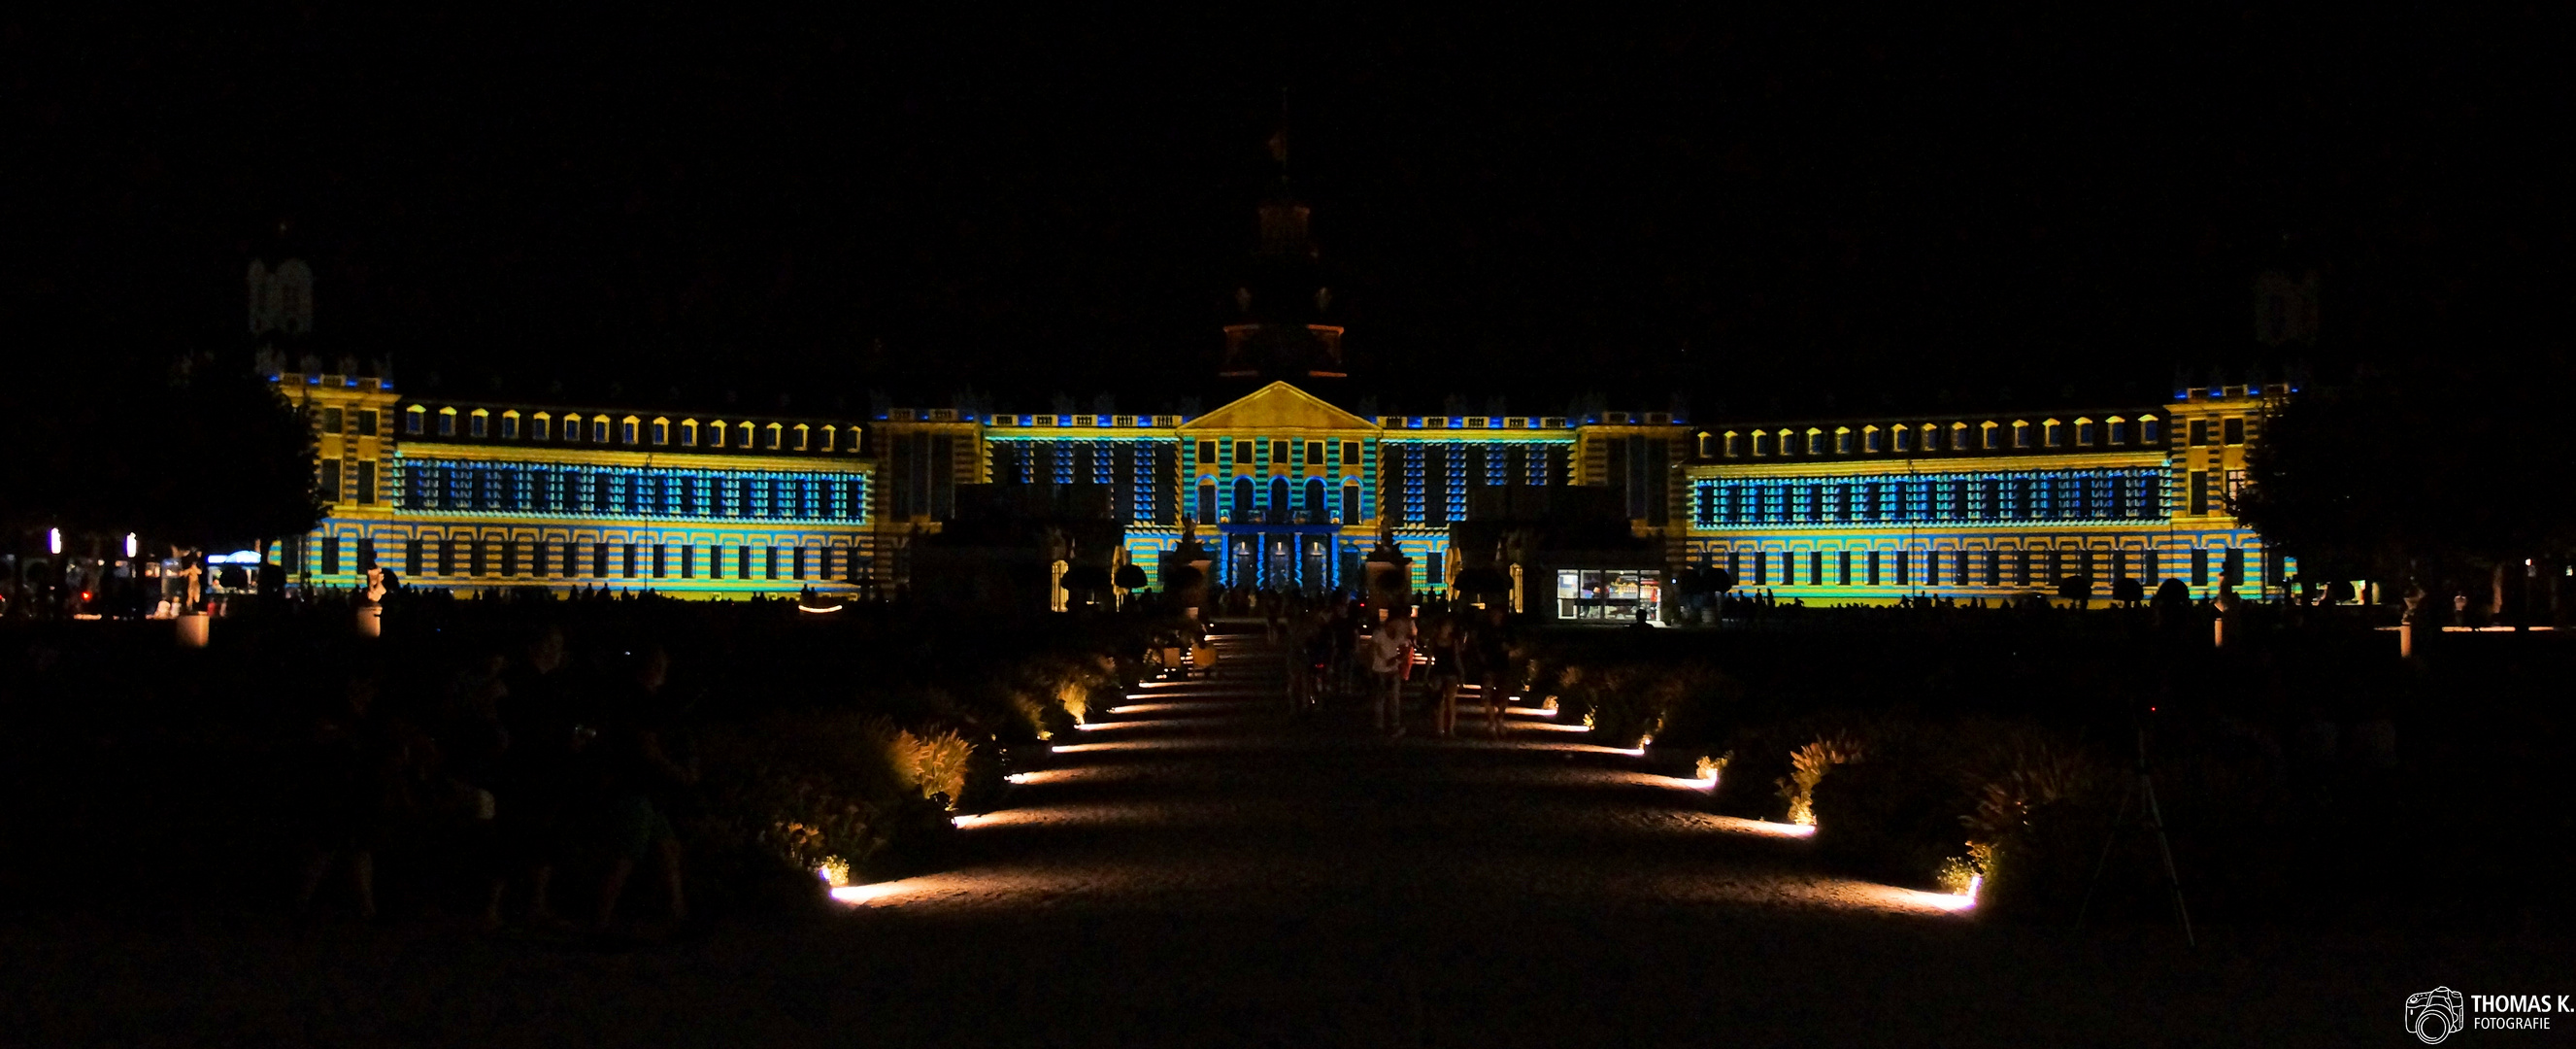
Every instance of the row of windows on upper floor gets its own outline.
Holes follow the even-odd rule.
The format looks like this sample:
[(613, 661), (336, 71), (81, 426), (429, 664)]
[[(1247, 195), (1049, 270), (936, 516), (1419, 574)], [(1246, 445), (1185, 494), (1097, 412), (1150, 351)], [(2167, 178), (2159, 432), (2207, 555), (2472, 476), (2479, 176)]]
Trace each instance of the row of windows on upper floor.
[(1364, 441), (1299, 441), (1280, 439), (1209, 439), (1197, 441), (1193, 466), (1202, 470), (1247, 467), (1302, 468), (1306, 467), (1355, 468), (1365, 467)]
[(397, 508), (419, 511), (465, 511), (647, 516), (665, 518), (846, 521), (864, 523), (868, 518), (868, 482), (860, 475), (668, 469), (567, 468), (547, 465), (405, 459), (396, 461)]
[[(1764, 429), (1699, 434), (1701, 458), (1769, 457), (1773, 456), (1933, 452), (2020, 451), (2037, 449), (2155, 447), (2165, 442), (2161, 419), (2151, 414), (2131, 419), (2115, 415), (2099, 421), (2084, 416), (2067, 422), (2052, 418), (2039, 421), (2016, 420), (2007, 424), (1990, 420), (1974, 426), (1966, 422), (1909, 424), (1849, 426)], [(2242, 419), (2233, 419), (2234, 430), (2241, 442)]]
[[(434, 412), (417, 403), (404, 408), (404, 432), (408, 435), (636, 446), (674, 446), (691, 449), (860, 453), (864, 443), (862, 427), (797, 423), (680, 419), (569, 412), (558, 417), (544, 410), (525, 415), (515, 410), (439, 408)], [(373, 433), (374, 411), (360, 410), (360, 434)], [(332, 415), (340, 409), (324, 409), (324, 432), (338, 432)]]
[(1691, 487), (1693, 526), (1710, 528), (1776, 524), (1869, 525), (1945, 522), (2067, 522), (2121, 520), (2158, 520), (2166, 518), (2166, 471), (2156, 468), (2025, 471), (1903, 478), (1697, 478)]

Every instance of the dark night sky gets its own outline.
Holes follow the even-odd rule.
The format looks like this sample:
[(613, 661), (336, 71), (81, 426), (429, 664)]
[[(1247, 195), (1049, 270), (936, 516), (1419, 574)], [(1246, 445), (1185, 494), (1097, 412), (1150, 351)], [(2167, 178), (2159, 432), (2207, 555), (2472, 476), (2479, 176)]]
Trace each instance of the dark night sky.
[(1679, 388), (1699, 407), (1755, 411), (2152, 397), (2179, 368), (2252, 363), (2251, 275), (2282, 260), (2325, 272), (2324, 341), (2304, 355), (2320, 366), (2403, 355), (2500, 356), (2564, 342), (2570, 271), (2567, 34), (2555, 18), (2336, 24), (2245, 11), (2185, 22), (1526, 20), (1039, 23), (1007, 17), (922, 27), (839, 16), (745, 21), (651, 5), (540, 23), (384, 7), (0, 26), (6, 93), (0, 289), (21, 333), (130, 353), (238, 345), (244, 260), (281, 216), (317, 267), (317, 325), (329, 353), (395, 354), (407, 389), (600, 388), (614, 378), (633, 396), (793, 396), (809, 411), (880, 388), (923, 402), (967, 384), (1035, 409), (1046, 393), (1124, 392), (1123, 410), (1210, 382), (1222, 303), (1251, 235), (1281, 85), (1290, 89), (1294, 172), (1337, 280), (1365, 390), (1511, 395), (1513, 411), (1554, 410), (1582, 389), (1637, 403)]

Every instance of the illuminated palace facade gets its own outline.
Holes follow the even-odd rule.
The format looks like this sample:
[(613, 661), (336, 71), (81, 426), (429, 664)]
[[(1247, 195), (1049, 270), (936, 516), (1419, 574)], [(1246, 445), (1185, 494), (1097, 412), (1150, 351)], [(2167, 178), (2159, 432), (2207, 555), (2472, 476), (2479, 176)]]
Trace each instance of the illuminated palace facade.
[[(2286, 385), (2186, 387), (2166, 403), (2023, 415), (1715, 422), (1700, 426), (1680, 413), (1571, 409), (1566, 415), (1355, 414), (1307, 391), (1350, 385), (1333, 295), (1275, 139), (1281, 174), (1259, 211), (1259, 241), (1234, 290), (1218, 377), (1269, 383), (1205, 414), (994, 413), (971, 407), (882, 408), (852, 419), (570, 404), (494, 403), (409, 395), (345, 357), (336, 370), (267, 350), (264, 369), (319, 427), (318, 477), (328, 516), (312, 534), (263, 550), (303, 586), (351, 587), (380, 564), (420, 586), (649, 588), (681, 597), (902, 588), (911, 581), (913, 552), (976, 506), (1009, 502), (959, 498), (964, 485), (1080, 485), (1107, 496), (1118, 548), (1074, 552), (1086, 564), (1135, 563), (1159, 586), (1162, 558), (1194, 524), (1221, 585), (1321, 591), (1353, 589), (1382, 528), (1408, 558), (1415, 591), (1445, 591), (1458, 577), (1452, 528), (1511, 506), (1583, 507), (1587, 537), (1626, 531), (1618, 550), (1575, 564), (1492, 565), (1523, 581), (1515, 605), (1550, 616), (1613, 618), (1658, 604), (1674, 569), (1723, 566), (1740, 585), (1813, 601), (1892, 601), (1904, 595), (2009, 596), (2083, 573), (2098, 581), (2182, 579), (2196, 594), (2278, 580), (2286, 567), (2227, 512), (2268, 405), (2291, 392)], [(293, 260), (250, 272), (253, 334), (309, 334), (310, 272)], [(1521, 499), (1509, 491), (1574, 487), (1605, 489), (1578, 497)], [(1490, 526), (1468, 555), (1482, 565), (1505, 547)]]
[[(382, 378), (321, 372), (309, 362), (275, 378), (320, 429), (318, 476), (329, 514), (312, 535), (269, 548), (304, 586), (351, 587), (378, 564), (421, 586), (650, 588), (678, 597), (859, 590), (904, 584), (912, 550), (956, 516), (961, 485), (1086, 483), (1106, 489), (1124, 537), (1115, 557), (1155, 576), (1192, 521), (1221, 584), (1318, 591), (1353, 588), (1382, 523), (1409, 559), (1415, 590), (1441, 592), (1457, 577), (1450, 526), (1467, 522), (1481, 488), (1608, 487), (1633, 536), (1656, 553), (1643, 572), (1722, 566), (1742, 585), (1819, 602), (1880, 602), (1917, 594), (1996, 597), (2054, 588), (2060, 578), (2181, 580), (2197, 594), (2274, 583), (2289, 569), (2226, 510), (2268, 403), (2289, 393), (2285, 386), (2189, 388), (2167, 404), (2087, 412), (1695, 424), (1681, 414), (1598, 411), (1578, 416), (1355, 415), (1282, 380), (1201, 415), (984, 414), (957, 408), (885, 409), (857, 419), (470, 402), (405, 396)], [(1557, 580), (1548, 574), (1524, 583), (1527, 604), (1555, 611)]]

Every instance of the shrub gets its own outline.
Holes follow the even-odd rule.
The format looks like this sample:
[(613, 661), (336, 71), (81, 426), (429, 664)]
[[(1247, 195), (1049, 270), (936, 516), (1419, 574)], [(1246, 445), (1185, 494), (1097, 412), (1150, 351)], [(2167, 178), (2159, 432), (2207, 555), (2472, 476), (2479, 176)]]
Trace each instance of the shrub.
[(908, 797), (936, 800), (951, 804), (963, 795), (968, 761), (974, 747), (952, 729), (920, 734), (894, 726), (891, 722), (879, 718), (871, 723), (871, 729)]
[(1847, 734), (1817, 738), (1792, 753), (1790, 775), (1775, 781), (1780, 796), (1786, 804), (1788, 822), (1804, 825), (1814, 825), (1816, 821), (1812, 805), (1815, 788), (1835, 766), (1863, 761), (1864, 751), (1860, 742)]

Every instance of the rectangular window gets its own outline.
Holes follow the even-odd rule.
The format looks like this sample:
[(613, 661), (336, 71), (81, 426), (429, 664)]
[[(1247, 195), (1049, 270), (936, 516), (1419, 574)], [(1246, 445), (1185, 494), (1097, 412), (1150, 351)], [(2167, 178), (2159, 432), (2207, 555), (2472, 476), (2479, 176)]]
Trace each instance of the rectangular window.
[(694, 563), (694, 547), (690, 545), (682, 545), (677, 548), (678, 552), (678, 574), (680, 578), (685, 579), (693, 578)]
[(1846, 550), (1838, 554), (1839, 569), (1838, 574), (1838, 584), (1844, 586), (1851, 586), (1853, 577), (1852, 568), (1852, 557), (1850, 551)]
[(1900, 549), (1894, 552), (1895, 584), (1900, 587), (1911, 585), (1910, 578), (1910, 551)]
[(1347, 524), (1356, 523), (1364, 519), (1360, 504), (1360, 488), (1356, 485), (1345, 485), (1342, 490), (1342, 517), (1340, 523)]
[(2224, 444), (2231, 446), (2245, 444), (2246, 426), (2245, 418), (2240, 417), (2231, 417), (2223, 420), (2222, 433)]
[(1234, 442), (1234, 460), (1233, 465), (1242, 466), (1250, 466), (1254, 460), (1254, 442), (1246, 440)]
[(2162, 443), (2160, 421), (2152, 418), (2139, 420), (2140, 442), (2151, 445)]
[(549, 575), (552, 558), (553, 544), (540, 539), (531, 545), (531, 574), (541, 578)]
[(737, 549), (737, 578), (749, 580), (753, 578), (752, 557), (752, 548), (746, 545)]
[(377, 462), (373, 460), (359, 460), (357, 471), (357, 502), (364, 504), (371, 504), (377, 502)]
[(335, 574), (339, 572), (339, 539), (335, 537), (324, 537), (321, 541), (321, 574)]
[(1323, 466), (1325, 458), (1325, 446), (1323, 442), (1317, 441), (1307, 442), (1305, 449), (1306, 459), (1303, 465), (1308, 466)]
[(1289, 464), (1290, 456), (1290, 443), (1283, 440), (1272, 441), (1270, 448), (1270, 465), (1276, 468), (1284, 468)]
[(773, 580), (779, 578), (779, 549), (773, 546), (766, 549), (765, 558), (765, 578)]
[(501, 418), (501, 431), (500, 436), (505, 439), (517, 439), (519, 435), (519, 428), (520, 418), (515, 414), (504, 414)]
[(406, 433), (418, 435), (423, 432), (424, 413), (416, 408), (405, 412)]
[(1216, 464), (1219, 458), (1218, 443), (1212, 440), (1203, 440), (1198, 443), (1197, 461), (1200, 466), (1212, 466)]
[(606, 579), (610, 574), (610, 545), (604, 542), (594, 542), (592, 546), (592, 552), (590, 574), (592, 578)]
[(2116, 445), (2126, 443), (2127, 437), (2127, 422), (2119, 420), (2114, 420), (2108, 423), (2108, 431), (2109, 443)]
[(480, 578), (488, 574), (487, 545), (478, 535), (467, 537), (469, 571), (472, 576)]
[(1810, 552), (1809, 565), (1809, 579), (1810, 585), (1822, 585), (1824, 581), (1824, 553), (1820, 551)]
[(439, 540), (437, 548), (437, 574), (444, 576), (451, 576), (455, 574), (457, 541), (452, 534)]
[(2189, 501), (2189, 513), (2196, 515), (2209, 513), (2208, 484), (2209, 475), (2203, 471), (2190, 471), (2188, 474), (2187, 489)]
[(650, 548), (651, 552), (651, 576), (657, 579), (666, 577), (668, 573), (666, 557), (667, 547), (662, 544), (652, 544)]
[(359, 538), (355, 541), (356, 571), (361, 574), (377, 567), (376, 552), (372, 538)]
[(1764, 586), (1769, 584), (1769, 553), (1762, 551), (1754, 551), (1753, 555), (1753, 586)]
[(362, 409), (357, 412), (358, 425), (356, 433), (360, 436), (378, 436), (380, 423), (379, 412), (374, 409)]
[(542, 414), (533, 417), (531, 425), (531, 436), (534, 440), (543, 441), (550, 439), (551, 420), (549, 416)]
[(342, 485), (342, 460), (336, 457), (326, 457), (321, 460), (317, 476), (317, 493), (324, 502), (336, 502), (340, 500)]
[(665, 420), (656, 419), (651, 425), (651, 433), (652, 443), (656, 445), (665, 445), (669, 443), (669, 435), (670, 424)]
[(2195, 447), (2205, 446), (2211, 443), (2209, 421), (2205, 419), (2194, 419), (2189, 422), (2188, 437), (2188, 445)]
[(1868, 585), (1876, 586), (1881, 584), (1880, 552), (1876, 550), (1866, 552), (1866, 580)]
[(342, 409), (337, 407), (328, 407), (321, 410), (320, 433), (339, 435), (344, 429), (344, 414)]
[(515, 577), (518, 573), (518, 553), (519, 545), (516, 539), (503, 539), (500, 543), (500, 575), (507, 577)]
[(1998, 549), (1989, 549), (1986, 554), (1985, 577), (1985, 585), (1989, 587), (1999, 587), (2003, 585), (2002, 551)]
[(2228, 587), (2242, 587), (2245, 581), (2245, 551), (2240, 548), (2227, 548), (2223, 554), (2221, 583)]
[(1354, 467), (1360, 465), (1362, 456), (1362, 447), (1360, 442), (1355, 441), (1343, 442), (1343, 465)]
[(1797, 568), (1797, 560), (1794, 552), (1784, 551), (1781, 557), (1781, 585), (1788, 586), (1796, 586), (1798, 577)]
[(424, 545), (422, 539), (414, 538), (406, 543), (403, 574), (413, 576), (420, 575), (423, 569)]
[(479, 411), (471, 416), (469, 425), (471, 437), (480, 438), (487, 437), (488, 415)]
[(591, 442), (605, 444), (609, 439), (609, 430), (610, 422), (605, 416), (593, 417), (591, 429)]
[(2197, 548), (2192, 551), (2191, 563), (2192, 585), (2203, 587), (2208, 586), (2209, 570), (2209, 561), (2208, 550), (2204, 548)]

